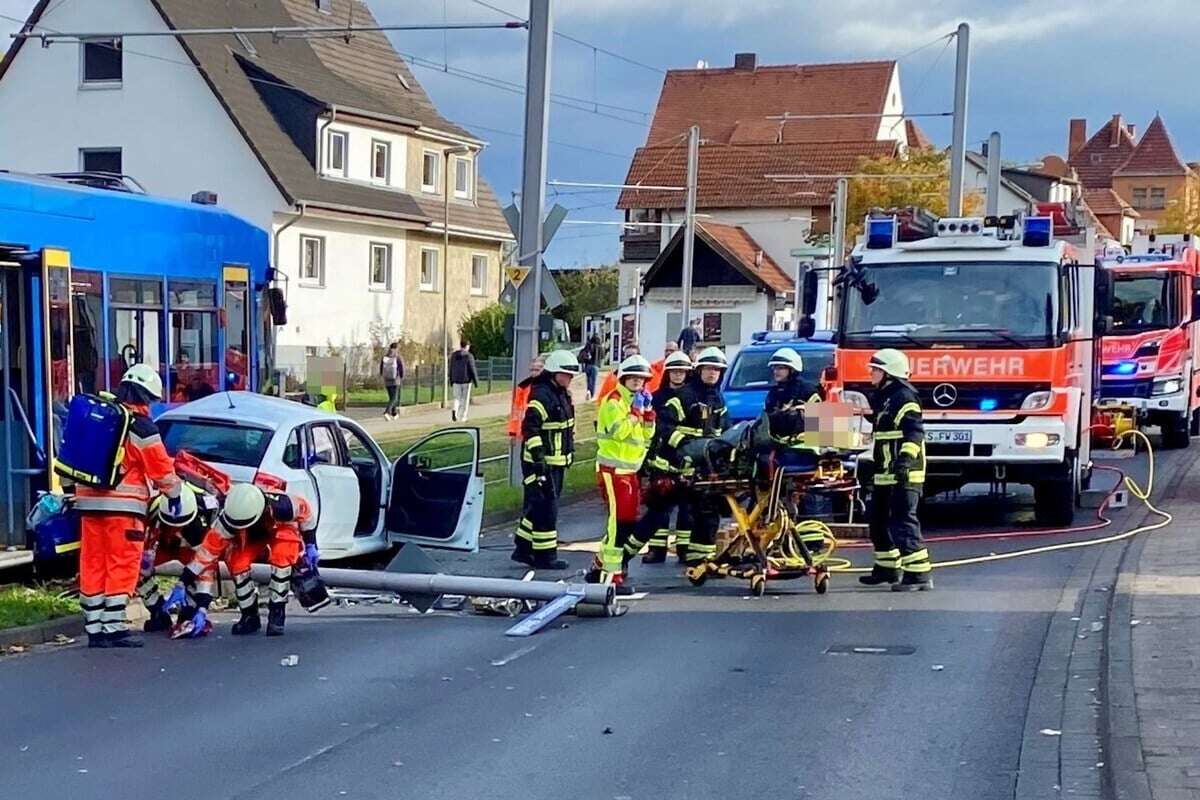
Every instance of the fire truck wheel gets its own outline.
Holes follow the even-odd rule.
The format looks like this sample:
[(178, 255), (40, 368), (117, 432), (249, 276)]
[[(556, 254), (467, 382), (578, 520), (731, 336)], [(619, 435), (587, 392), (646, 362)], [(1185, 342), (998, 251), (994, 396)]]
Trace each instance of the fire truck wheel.
[(1189, 432), (1191, 436), (1200, 436), (1200, 409), (1199, 409), (1191, 413), (1190, 417)]
[(1054, 479), (1040, 482), (1034, 485), (1035, 516), (1039, 525), (1050, 527), (1067, 527), (1073, 523), (1076, 501), (1075, 481), (1068, 479)]
[(1190, 426), (1187, 417), (1182, 416), (1174, 418), (1164, 419), (1161, 424), (1162, 440), (1163, 447), (1167, 449), (1179, 449), (1188, 447), (1190, 443), (1189, 430)]

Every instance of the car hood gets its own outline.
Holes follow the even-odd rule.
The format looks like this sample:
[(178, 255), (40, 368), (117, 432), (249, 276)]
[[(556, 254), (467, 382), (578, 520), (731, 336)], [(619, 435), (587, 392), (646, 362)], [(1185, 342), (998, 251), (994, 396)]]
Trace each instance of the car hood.
[(723, 394), (727, 410), (727, 420), (730, 425), (740, 421), (755, 419), (763, 413), (768, 389), (758, 389), (726, 390)]

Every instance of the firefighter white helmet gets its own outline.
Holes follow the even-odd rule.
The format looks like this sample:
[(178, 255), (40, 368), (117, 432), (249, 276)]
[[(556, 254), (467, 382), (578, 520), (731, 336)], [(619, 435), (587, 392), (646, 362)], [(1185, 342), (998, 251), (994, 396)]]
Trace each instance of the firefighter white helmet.
[(652, 377), (652, 367), (648, 360), (639, 355), (631, 355), (620, 363), (617, 373), (618, 379), (623, 379), (629, 377), (637, 377), (648, 378)]
[(251, 484), (239, 483), (233, 485), (227, 495), (219, 518), (226, 528), (235, 529), (244, 529), (253, 525), (261, 519), (266, 507), (266, 497), (261, 489)]
[(695, 367), (698, 369), (704, 367), (715, 367), (722, 370), (726, 369), (728, 365), (727, 359), (723, 351), (719, 347), (711, 346), (701, 352), (695, 362)]
[(893, 348), (885, 348), (874, 353), (870, 359), (869, 366), (880, 370), (886, 374), (896, 378), (904, 379), (908, 378), (910, 370), (909, 359), (903, 352)]
[(544, 371), (552, 373), (565, 373), (573, 375), (579, 374), (581, 370), (577, 357), (569, 351), (565, 350), (556, 350), (546, 355), (544, 362)]
[(677, 350), (666, 357), (664, 363), (664, 370), (690, 370), (694, 367), (689, 355), (681, 350)]
[(801, 355), (793, 349), (789, 347), (784, 347), (775, 351), (768, 363), (769, 366), (774, 367), (780, 366), (789, 368), (798, 373), (803, 372), (803, 361)]
[(155, 400), (161, 400), (163, 396), (163, 387), (162, 380), (157, 371), (142, 362), (128, 368), (121, 378), (121, 382), (133, 384), (142, 388)]
[(164, 495), (157, 496), (151, 506), (151, 515), (155, 515), (162, 524), (171, 527), (181, 528), (191, 523), (198, 516), (198, 504), (195, 490), (185, 485), (182, 489), (179, 497), (178, 512), (173, 512), (168, 498)]

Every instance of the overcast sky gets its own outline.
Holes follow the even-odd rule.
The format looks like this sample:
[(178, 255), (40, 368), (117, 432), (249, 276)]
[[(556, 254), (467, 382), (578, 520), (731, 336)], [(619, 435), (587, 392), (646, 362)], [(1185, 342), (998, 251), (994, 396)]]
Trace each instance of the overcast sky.
[[(724, 67), (738, 50), (758, 52), (760, 64), (807, 63), (900, 57), (904, 102), (909, 113), (950, 110), (955, 46), (935, 39), (965, 20), (972, 24), (972, 62), (968, 137), (976, 148), (992, 129), (1004, 134), (1004, 158), (1023, 162), (1064, 149), (1069, 117), (1088, 117), (1090, 133), (1117, 111), (1143, 131), (1156, 111), (1161, 112), (1185, 160), (1200, 160), (1200, 108), (1191, 97), (1198, 59), (1194, 33), (1200, 13), (1193, 0), (1018, 0), (998, 3), (981, 0), (934, 0), (920, 5), (907, 0), (778, 0), (556, 0), (556, 27), (561, 33), (626, 56), (656, 69), (630, 64), (560, 36), (554, 40), (554, 92), (593, 103), (605, 116), (555, 103), (551, 110), (549, 178), (595, 182), (622, 182), (633, 148), (643, 143), (666, 67), (694, 67), (700, 59)], [(525, 34), (518, 30), (393, 35), (398, 50), (421, 58), (412, 68), (443, 114), (490, 142), (481, 169), (505, 204), (520, 184), (521, 95), (454, 74), (458, 70), (518, 84), (524, 81)], [(378, 20), (389, 23), (495, 21), (504, 17), (474, 0), (368, 0)], [(616, 261), (618, 228), (564, 224), (547, 257), (553, 266)], [(572, 209), (572, 220), (615, 220), (614, 192), (575, 192), (550, 198)], [(0, 0), (0, 15), (25, 18), (34, 0)], [(949, 143), (949, 126), (940, 119), (920, 122), (938, 145)], [(487, 0), (487, 4), (524, 15), (522, 0)], [(0, 35), (5, 41), (18, 24), (0, 17)], [(55, 0), (59, 2), (139, 2), (143, 0)], [(426, 64), (450, 64), (451, 75)]]

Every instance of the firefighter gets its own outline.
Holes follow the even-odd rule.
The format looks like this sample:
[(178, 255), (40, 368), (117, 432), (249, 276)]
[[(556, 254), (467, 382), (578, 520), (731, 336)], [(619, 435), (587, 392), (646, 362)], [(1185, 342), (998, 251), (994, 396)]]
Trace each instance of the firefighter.
[(294, 566), (302, 557), (308, 569), (315, 570), (320, 559), (315, 537), (317, 518), (304, 498), (285, 493), (267, 492), (252, 484), (234, 484), (228, 493), (215, 523), (195, 552), (195, 556), (183, 573), (183, 582), (199, 589), (201, 576), (215, 573), (219, 560), (223, 557), (233, 578), (240, 617), (230, 630), (234, 636), (257, 633), (261, 627), (258, 605), (258, 591), (251, 577), (251, 565), (266, 553), (270, 568), (267, 636), (284, 635), (285, 611)]
[(565, 470), (574, 460), (574, 408), (569, 389), (571, 382), (582, 370), (577, 359), (570, 351), (556, 350), (546, 356), (543, 370), (530, 384), (529, 400), (522, 423), (522, 470), (524, 493), (522, 514), (515, 534), (511, 560), (539, 569), (558, 570), (567, 569), (567, 562), (558, 558), (557, 517)]
[(692, 473), (691, 468), (678, 467), (666, 459), (663, 453), (666, 442), (684, 416), (680, 395), (692, 371), (692, 361), (686, 353), (677, 349), (663, 360), (663, 383), (653, 394), (652, 407), (655, 413), (655, 432), (644, 467), (648, 482), (645, 494), (646, 509), (639, 523), (635, 537), (627, 546), (636, 554), (644, 543), (649, 542), (648, 551), (642, 560), (643, 564), (665, 563), (669, 546), (671, 510), (676, 508), (675, 539), (676, 553), (680, 562), (685, 562), (691, 535), (691, 507), (683, 480)]
[[(164, 599), (158, 590), (155, 574), (156, 567), (174, 560), (188, 565), (193, 559), (195, 550), (203, 541), (215, 516), (216, 500), (185, 483), (182, 489), (179, 506), (175, 510), (162, 494), (152, 502), (148, 521), (146, 543), (142, 556), (138, 593), (151, 617), (142, 625), (145, 632), (171, 631), (174, 637), (200, 638), (212, 630), (207, 611), (213, 596), (214, 574), (210, 569), (191, 585), (178, 585), (169, 598)], [(177, 624), (168, 611), (176, 605), (181, 605)]]
[(875, 389), (871, 400), (874, 448), (873, 453), (875, 469), (869, 525), (874, 552), (874, 564), (871, 574), (859, 577), (860, 582), (869, 586), (891, 583), (893, 592), (932, 589), (930, 556), (923, 542), (917, 511), (925, 475), (926, 460), (924, 426), (918, 393), (908, 381), (909, 365), (907, 355), (897, 350), (889, 348), (876, 352), (869, 361), (871, 381)]
[(823, 399), (820, 385), (804, 376), (802, 356), (792, 348), (782, 347), (774, 352), (768, 362), (774, 382), (768, 392), (764, 409), (772, 442), (776, 463), (785, 468), (798, 465), (811, 458), (811, 450), (804, 449), (804, 407), (806, 403), (819, 402)]
[[(721, 378), (728, 365), (724, 354), (719, 347), (711, 346), (700, 352), (695, 361), (695, 372), (681, 391), (679, 398), (682, 409), (682, 417), (666, 440), (665, 457), (678, 468), (686, 469), (687, 464), (678, 451), (690, 439), (718, 437), (725, 429), (726, 411), (725, 403), (720, 387)], [(685, 559), (690, 570), (716, 555), (716, 534), (723, 508), (714, 502), (693, 494), (690, 498), (692, 517), (692, 532)]]
[(591, 583), (612, 582), (623, 595), (632, 592), (625, 579), (626, 562), (641, 549), (642, 543), (636, 541), (640, 496), (639, 474), (654, 434), (655, 418), (652, 395), (644, 386), (653, 373), (650, 363), (641, 355), (632, 355), (621, 362), (617, 370), (617, 386), (602, 399), (597, 418), (597, 483), (607, 508), (607, 526), (595, 562), (585, 579)]
[(181, 483), (149, 413), (149, 405), (162, 399), (162, 382), (157, 370), (140, 363), (132, 366), (123, 375), (115, 397), (132, 415), (125, 443), (119, 482), (110, 490), (80, 484), (76, 485), (75, 508), (80, 514), (81, 539), (79, 588), (89, 647), (114, 648), (142, 647), (144, 641), (128, 631), (126, 607), (129, 597), (136, 590), (145, 538), (145, 526), (152, 486), (166, 498), (165, 502), (177, 514), (181, 508)]

